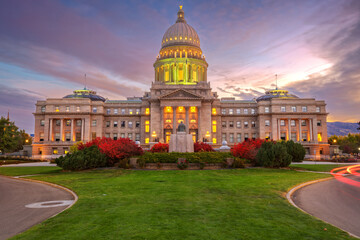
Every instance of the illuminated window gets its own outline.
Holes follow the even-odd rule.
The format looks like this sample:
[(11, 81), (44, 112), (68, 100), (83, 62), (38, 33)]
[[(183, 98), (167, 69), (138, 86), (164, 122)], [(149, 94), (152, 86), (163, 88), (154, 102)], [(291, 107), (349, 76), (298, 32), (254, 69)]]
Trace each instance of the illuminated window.
[(172, 41), (172, 38), (170, 38), (170, 41)]
[(318, 137), (317, 135), (318, 139), (319, 140), (317, 141), (322, 142), (322, 133), (318, 133)]
[(148, 144), (149, 142), (149, 138), (145, 138), (145, 143)]
[(66, 126), (71, 126), (71, 120), (66, 120), (65, 123)]
[(187, 40), (187, 37), (185, 37), (185, 40)]
[(69, 112), (70, 110), (70, 106), (66, 106), (66, 112)]
[(64, 154), (68, 154), (69, 153), (69, 149), (68, 148), (64, 148)]
[(133, 109), (129, 109), (129, 114), (132, 115), (133, 113)]
[(167, 37), (166, 39), (166, 43), (168, 41)]
[(80, 106), (76, 106), (76, 111), (79, 112), (80, 112)]
[(212, 108), (212, 114), (215, 115), (216, 115), (216, 112), (217, 114), (216, 108)]
[(140, 114), (140, 109), (136, 109), (136, 115)]
[(180, 107), (178, 108), (179, 112), (183, 112), (184, 111), (184, 107)]
[(145, 109), (145, 114), (148, 115), (150, 114), (150, 109), (148, 108)]
[(212, 141), (214, 145), (215, 144), (217, 143), (217, 139), (215, 138), (214, 137)]
[(55, 106), (55, 112), (59, 112), (59, 106)]
[(229, 109), (229, 114), (233, 115), (232, 114), (234, 113), (233, 109)]
[(172, 108), (170, 107), (166, 107), (165, 110), (167, 112), (171, 112)]
[(180, 36), (179, 39), (182, 40), (182, 36)]
[(177, 37), (174, 37), (174, 40), (177, 40)]
[(150, 124), (149, 120), (146, 120), (145, 123), (145, 132), (147, 132), (148, 134), (150, 126), (148, 125)]
[(52, 150), (53, 154), (58, 154), (58, 149), (56, 148), (51, 149), (53, 150), (53, 152)]
[(191, 119), (190, 122), (191, 123), (196, 123), (196, 120), (195, 119)]
[(167, 123), (171, 123), (173, 121), (170, 119), (166, 119), (165, 122)]
[(217, 121), (213, 120), (215, 121), (212, 121), (212, 132), (215, 133), (216, 133), (217, 128), (216, 123), (217, 125)]
[(190, 111), (191, 113), (195, 113), (196, 111), (196, 107), (190, 107)]

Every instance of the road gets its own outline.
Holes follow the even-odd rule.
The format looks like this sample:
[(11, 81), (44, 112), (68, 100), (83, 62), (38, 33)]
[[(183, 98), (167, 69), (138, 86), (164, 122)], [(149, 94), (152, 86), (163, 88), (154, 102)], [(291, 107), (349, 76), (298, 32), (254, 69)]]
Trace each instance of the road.
[[(306, 212), (331, 224), (351, 233), (356, 236), (360, 236), (360, 188), (339, 181), (335, 179), (325, 181), (309, 185), (299, 189), (292, 195), (292, 199), (295, 204)], [(350, 176), (352, 180), (360, 181), (360, 177)]]
[(50, 204), (45, 204), (40, 208), (31, 208), (25, 206), (29, 204), (47, 201), (56, 201), (60, 204), (59, 200), (75, 200), (72, 194), (64, 190), (44, 184), (24, 181), (0, 176), (0, 239), (6, 239), (26, 230), (32, 226), (41, 222), (65, 209), (69, 204), (62, 206), (58, 206)]

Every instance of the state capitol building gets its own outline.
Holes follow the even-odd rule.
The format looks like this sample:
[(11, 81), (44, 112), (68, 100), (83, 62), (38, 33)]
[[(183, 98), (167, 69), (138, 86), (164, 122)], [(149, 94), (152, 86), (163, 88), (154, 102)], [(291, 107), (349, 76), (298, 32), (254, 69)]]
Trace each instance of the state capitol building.
[(33, 146), (33, 157), (51, 158), (68, 152), (71, 145), (79, 141), (86, 142), (97, 137), (118, 138), (129, 138), (135, 141), (139, 141), (144, 148), (149, 147), (156, 142), (169, 142), (170, 134), (176, 131), (178, 125), (182, 120), (185, 124), (187, 132), (193, 136), (193, 140), (211, 143), (215, 147), (221, 146), (222, 141), (226, 140), (230, 146), (236, 143), (256, 138), (278, 140), (291, 140), (302, 143), (308, 154), (322, 154), (329, 155), (329, 146), (327, 142), (327, 114), (324, 101), (319, 101), (312, 98), (300, 98), (284, 90), (273, 89), (253, 100), (237, 100), (233, 98), (219, 98), (216, 92), (213, 92), (207, 79), (207, 71), (208, 65), (200, 47), (200, 40), (198, 34), (185, 20), (184, 12), (180, 6), (176, 22), (165, 33), (162, 39), (160, 52), (154, 64), (155, 78), (151, 85), (149, 92), (145, 92), (142, 97), (132, 97), (125, 100), (108, 100), (88, 89), (78, 90), (62, 98), (49, 98), (43, 101), (37, 101), (35, 115), (35, 136)]

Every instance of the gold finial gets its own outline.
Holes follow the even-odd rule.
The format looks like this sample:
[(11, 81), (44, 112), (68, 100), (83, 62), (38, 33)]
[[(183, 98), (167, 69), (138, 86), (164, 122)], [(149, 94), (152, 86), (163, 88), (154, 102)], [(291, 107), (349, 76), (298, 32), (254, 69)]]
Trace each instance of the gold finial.
[(183, 5), (179, 5), (180, 11), (182, 9)]

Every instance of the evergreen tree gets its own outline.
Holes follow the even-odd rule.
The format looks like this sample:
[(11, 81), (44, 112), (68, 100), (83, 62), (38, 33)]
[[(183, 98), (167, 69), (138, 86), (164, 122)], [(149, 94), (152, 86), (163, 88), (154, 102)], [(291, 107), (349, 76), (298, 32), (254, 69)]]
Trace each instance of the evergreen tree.
[(15, 123), (10, 121), (7, 119), (3, 117), (1, 117), (0, 122), (0, 149), (1, 153), (5, 153), (12, 152), (22, 149), (22, 145), (26, 140), (25, 136), (27, 135), (27, 139), (30, 139), (30, 145), (31, 143), (31, 138), (25, 132), (24, 130), (20, 131), (19, 130)]

